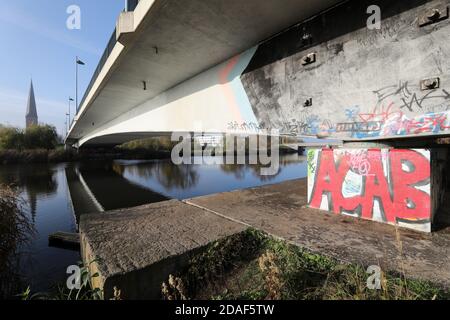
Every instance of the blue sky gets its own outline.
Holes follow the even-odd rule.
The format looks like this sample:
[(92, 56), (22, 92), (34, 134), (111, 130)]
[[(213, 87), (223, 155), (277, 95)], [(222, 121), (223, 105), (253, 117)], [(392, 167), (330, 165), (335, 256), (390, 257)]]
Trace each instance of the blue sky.
[[(79, 69), (79, 99), (80, 101), (109, 39), (114, 29), (117, 17), (124, 6), (124, 0), (20, 0), (8, 1), (2, 0), (0, 4), (0, 38), (3, 44), (0, 52), (0, 124), (24, 127), (26, 104), (31, 76), (33, 79), (38, 110), (39, 121), (56, 126), (60, 134), (64, 131), (65, 114), (68, 108), (68, 96), (75, 98), (75, 56), (79, 56), (86, 64)], [(65, 12), (70, 5), (78, 5), (81, 10), (81, 30), (70, 30), (65, 26), (69, 15)]]

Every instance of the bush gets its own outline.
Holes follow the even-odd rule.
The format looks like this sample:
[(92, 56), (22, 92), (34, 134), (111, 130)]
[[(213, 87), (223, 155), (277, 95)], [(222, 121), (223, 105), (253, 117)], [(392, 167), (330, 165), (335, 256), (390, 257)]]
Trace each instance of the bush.
[(390, 271), (381, 273), (381, 290), (370, 290), (367, 285), (369, 275), (363, 265), (347, 264), (287, 243), (255, 230), (250, 229), (242, 233), (216, 242), (207, 246), (203, 252), (195, 253), (189, 262), (189, 266), (172, 275), (162, 286), (163, 297), (167, 299), (188, 299), (203, 300), (207, 299), (222, 300), (262, 300), (266, 299), (281, 300), (422, 300), (449, 299), (449, 291), (435, 283), (407, 278), (404, 273)]
[[(8, 186), (0, 185), (0, 299), (8, 298), (11, 294), (16, 292), (17, 288), (13, 287), (18, 285), (17, 262), (16, 250), (20, 245), (29, 240), (29, 236), (33, 234), (33, 229), (22, 207), (23, 202), (19, 196), (17, 190), (13, 189)], [(11, 281), (12, 278), (16, 281)]]
[(58, 145), (59, 139), (55, 128), (48, 125), (42, 125), (38, 126), (34, 126), (26, 129), (25, 131), (17, 128), (0, 126), (0, 150), (13, 150), (36, 149), (52, 150)]
[(9, 149), (21, 149), (23, 145), (23, 140), (24, 136), (22, 131), (16, 128), (8, 127), (1, 127), (0, 125), (0, 149), (6, 150)]
[(157, 137), (139, 140), (132, 141), (124, 144), (117, 148), (124, 151), (147, 151), (160, 152), (164, 151), (171, 152), (173, 148), (178, 142), (172, 142), (171, 137), (167, 136), (163, 136), (161, 137)]
[(44, 149), (49, 150), (54, 149), (58, 144), (58, 136), (56, 130), (56, 128), (48, 125), (42, 126), (34, 126), (27, 128), (24, 134), (24, 143), (23, 145), (25, 149)]

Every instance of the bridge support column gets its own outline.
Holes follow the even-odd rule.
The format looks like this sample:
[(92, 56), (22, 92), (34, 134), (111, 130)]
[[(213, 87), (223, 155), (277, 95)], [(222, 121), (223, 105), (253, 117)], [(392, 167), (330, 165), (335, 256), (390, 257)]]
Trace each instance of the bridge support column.
[(324, 210), (338, 214), (346, 215), (391, 224), (424, 232), (431, 232), (433, 224), (444, 201), (447, 183), (446, 178), (446, 164), (448, 156), (448, 149), (437, 149), (344, 148), (340, 149), (308, 149), (308, 207)]

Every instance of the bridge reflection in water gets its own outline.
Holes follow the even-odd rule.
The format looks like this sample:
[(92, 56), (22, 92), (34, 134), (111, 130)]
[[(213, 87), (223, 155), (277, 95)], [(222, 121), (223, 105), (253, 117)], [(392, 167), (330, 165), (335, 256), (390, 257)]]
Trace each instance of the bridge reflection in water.
[(74, 213), (78, 225), (80, 214), (100, 212), (128, 207), (132, 207), (168, 200), (169, 198), (132, 182), (123, 177), (123, 166), (114, 162), (104, 163), (81, 163), (67, 166), (65, 170), (69, 191)]
[(65, 171), (72, 207), (78, 225), (80, 214), (93, 213), (132, 207), (174, 199), (181, 200), (199, 196), (281, 182), (292, 179), (304, 178), (306, 174), (306, 159), (301, 156), (294, 154), (280, 157), (280, 169), (277, 175), (269, 176), (260, 175), (261, 165), (173, 165), (170, 160), (148, 161), (119, 161), (78, 163), (66, 165)]

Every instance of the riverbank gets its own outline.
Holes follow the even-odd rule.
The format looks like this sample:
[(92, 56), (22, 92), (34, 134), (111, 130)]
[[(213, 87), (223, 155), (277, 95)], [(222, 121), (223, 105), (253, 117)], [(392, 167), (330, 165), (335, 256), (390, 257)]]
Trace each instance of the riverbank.
[(83, 150), (78, 151), (61, 149), (51, 150), (38, 149), (36, 150), (0, 150), (0, 165), (19, 164), (38, 164), (72, 162), (95, 160), (115, 160), (119, 159), (126, 160), (149, 160), (170, 159), (171, 151), (137, 150)]
[(162, 298), (169, 300), (193, 299), (198, 300), (431, 300), (450, 299), (450, 293), (430, 282), (411, 279), (401, 272), (392, 272), (380, 273), (379, 288), (370, 288), (368, 284), (376, 286), (375, 281), (371, 281), (365, 267), (357, 264), (345, 264), (320, 254), (314, 253), (274, 238), (254, 229), (250, 229), (244, 232), (210, 244), (203, 252), (194, 256), (184, 270), (171, 276), (162, 284)]
[[(381, 272), (379, 283), (370, 280), (371, 275), (363, 265), (344, 263), (320, 254), (314, 253), (270, 236), (263, 232), (253, 229), (249, 229), (211, 243), (190, 257), (186, 267), (176, 271), (160, 284), (159, 300), (239, 300), (258, 301), (267, 300), (445, 300), (450, 299), (450, 292), (431, 282), (409, 278), (403, 272)], [(19, 296), (24, 300), (47, 299), (54, 300), (103, 300), (104, 292), (99, 289), (93, 289), (93, 284), (99, 276), (96, 276), (85, 282), (79, 290), (70, 291), (61, 282), (53, 292), (33, 294), (29, 289)], [(114, 294), (109, 297), (112, 301), (125, 299), (123, 289), (114, 287)], [(81, 273), (87, 277), (89, 267), (81, 265)]]
[[(4, 150), (0, 150), (0, 165), (21, 164), (49, 164), (95, 160), (162, 160), (171, 158), (171, 150), (133, 149), (128, 149), (116, 148), (105, 150), (91, 150), (89, 149), (76, 151), (72, 149), (66, 150), (61, 148), (53, 150), (38, 149), (30, 150), (16, 150), (12, 149)], [(280, 155), (287, 154), (294, 154), (299, 152), (291, 148), (283, 146), (280, 147)]]
[(23, 201), (16, 190), (6, 185), (0, 184), (0, 272), (0, 299), (8, 298), (20, 288), (20, 275), (18, 274), (17, 267), (18, 258), (15, 254), (18, 248), (29, 240), (33, 233), (33, 229), (32, 225), (28, 220), (23, 210)]
[[(167, 299), (188, 297), (194, 299), (224, 298), (229, 299), (372, 299), (448, 299), (450, 260), (445, 253), (450, 243), (450, 227), (436, 232), (432, 236), (379, 223), (329, 214), (322, 211), (306, 208), (307, 180), (301, 179), (260, 187), (216, 194), (179, 201), (173, 200), (161, 203), (82, 216), (80, 227), (83, 262), (92, 266), (91, 272), (99, 276), (94, 288), (102, 290), (107, 299), (112, 297), (114, 287), (120, 288), (124, 299), (154, 299), (160, 296), (161, 283), (165, 282), (164, 291)], [(222, 249), (220, 243), (249, 230), (257, 230), (266, 237), (258, 244), (252, 245), (260, 236), (236, 242)], [(209, 248), (199, 256), (194, 263), (186, 261), (205, 247), (207, 241)], [(209, 280), (209, 271), (219, 272), (218, 279)], [(376, 277), (381, 290), (371, 289), (368, 284), (377, 286)], [(198, 276), (198, 281), (192, 279), (192, 273)], [(182, 292), (176, 292), (176, 288), (183, 288)], [(256, 250), (248, 251), (253, 245)]]

